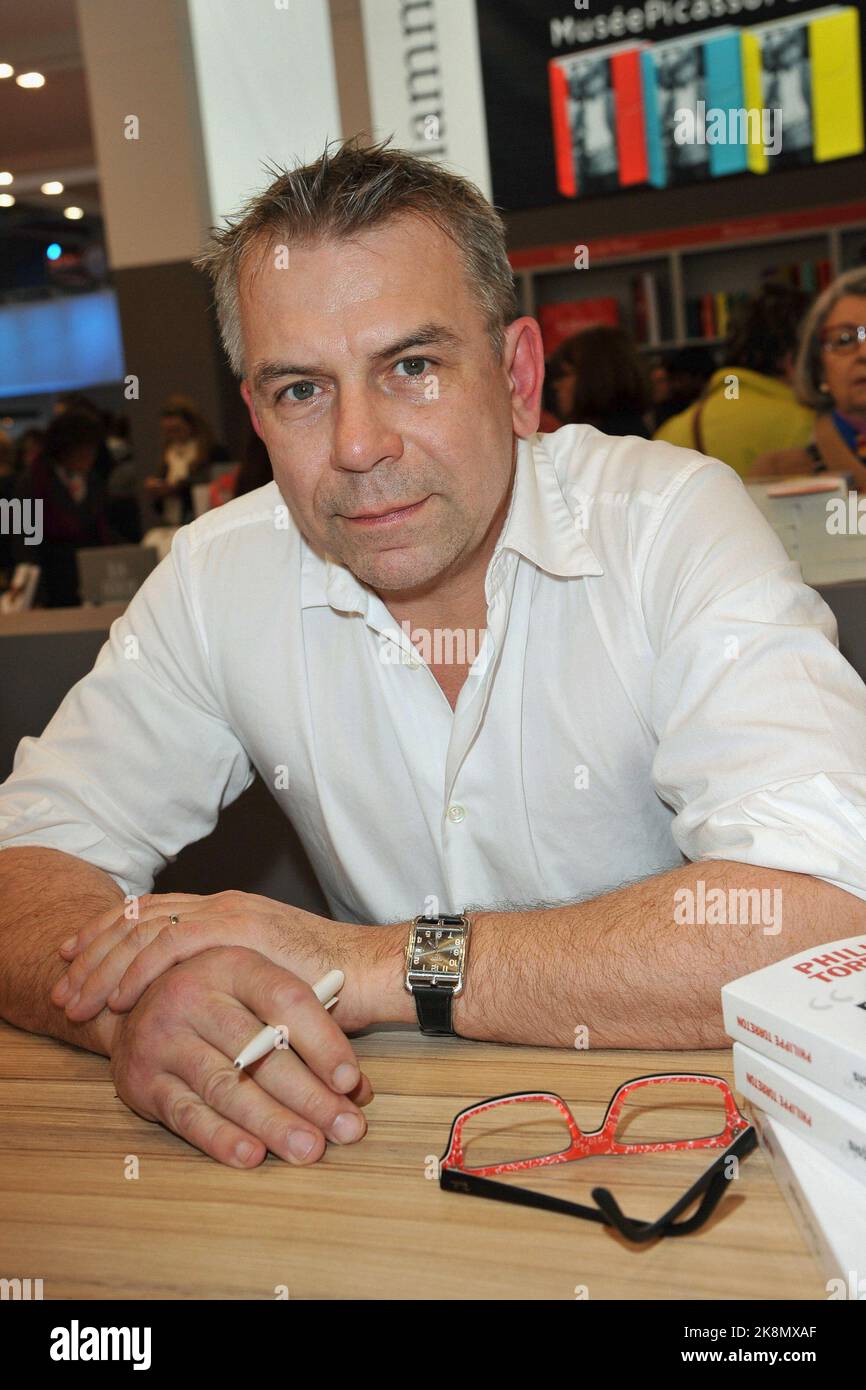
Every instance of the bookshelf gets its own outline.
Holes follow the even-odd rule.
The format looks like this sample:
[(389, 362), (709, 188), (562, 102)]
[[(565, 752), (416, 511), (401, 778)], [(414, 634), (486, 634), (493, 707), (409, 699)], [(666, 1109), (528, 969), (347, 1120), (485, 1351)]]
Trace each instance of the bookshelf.
[[(805, 267), (803, 288), (815, 293), (840, 273), (861, 263), (866, 270), (866, 201), (674, 227), (657, 231), (597, 238), (518, 249), (509, 253), (524, 313), (537, 317), (542, 306), (614, 297), (620, 305), (620, 324), (636, 334), (642, 351), (668, 350), (687, 345), (717, 346), (725, 337), (725, 306), (718, 301), (715, 317), (707, 311), (696, 317), (695, 304), (708, 296), (727, 296), (729, 310), (738, 296), (754, 292), (771, 272), (783, 275), (793, 267)], [(644, 285), (651, 281), (655, 302), (652, 314), (636, 314), (638, 295), (634, 287), (641, 278)], [(587, 245), (586, 268), (574, 269), (575, 246)]]

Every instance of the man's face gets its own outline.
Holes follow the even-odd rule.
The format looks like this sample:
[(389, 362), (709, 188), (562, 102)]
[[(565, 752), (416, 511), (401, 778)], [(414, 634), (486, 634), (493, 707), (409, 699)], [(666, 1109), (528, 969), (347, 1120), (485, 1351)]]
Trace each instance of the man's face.
[[(507, 495), (512, 471), (515, 430), (529, 434), (524, 406), (512, 402), (514, 389), (509, 366), (519, 325), (535, 321), (518, 319), (508, 330), (503, 364), (496, 364), (482, 314), (465, 284), (460, 252), (451, 239), (424, 219), (403, 215), (352, 239), (291, 247), (284, 269), (278, 245), (251, 256), (241, 280), (241, 321), (246, 372), (242, 390), (256, 428), (266, 444), (279, 488), (299, 528), (313, 547), (329, 554), (375, 590), (408, 591), (467, 569)], [(413, 510), (377, 522), (357, 516), (409, 507)]]

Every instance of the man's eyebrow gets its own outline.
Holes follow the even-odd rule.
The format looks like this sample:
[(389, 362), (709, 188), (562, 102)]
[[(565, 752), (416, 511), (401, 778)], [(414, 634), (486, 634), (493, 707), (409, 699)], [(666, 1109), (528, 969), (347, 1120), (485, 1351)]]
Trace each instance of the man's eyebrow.
[[(413, 348), (428, 346), (439, 346), (453, 350), (462, 346), (462, 340), (454, 333), (443, 325), (431, 321), (421, 325), (409, 334), (372, 354), (370, 360), (374, 362), (381, 362)], [(327, 374), (323, 365), (294, 363), (286, 361), (264, 361), (257, 365), (253, 373), (254, 389), (261, 390), (271, 383), (287, 376), (313, 376)]]

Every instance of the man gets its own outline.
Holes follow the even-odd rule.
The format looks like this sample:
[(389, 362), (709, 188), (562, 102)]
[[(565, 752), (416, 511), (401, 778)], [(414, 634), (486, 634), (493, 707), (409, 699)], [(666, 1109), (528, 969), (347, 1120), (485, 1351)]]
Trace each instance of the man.
[[(573, 1047), (577, 1035), (595, 1047), (695, 1048), (725, 1045), (718, 993), (723, 982), (792, 952), (860, 929), (866, 919), (866, 690), (833, 644), (834, 622), (725, 465), (687, 450), (573, 426), (537, 435), (544, 360), (538, 323), (517, 313), (500, 218), (474, 188), (439, 167), (392, 149), (350, 145), (279, 178), (209, 252), (224, 340), (276, 480), (180, 530), (167, 556), (113, 627), (94, 669), (68, 696), (40, 739), (24, 739), (0, 799), (0, 1015), (109, 1055), (118, 1095), (227, 1165), (254, 1167), (270, 1151), (291, 1162), (315, 1162), (327, 1142), (360, 1138), (370, 1092), (345, 1034), (385, 1021), (421, 1022), (472, 1038)], [(334, 921), (253, 895), (150, 895), (155, 873), (249, 785), (256, 767), (298, 830), (328, 898)], [(462, 915), (471, 923), (466, 956), (463, 924), (414, 925), (412, 964), (439, 966), (439, 984), (406, 991), (404, 961), (411, 918)], [(287, 1026), (290, 1040), (240, 1076), (230, 1062), (264, 1022)], [(710, 893), (736, 904), (781, 900), (785, 914), (706, 914)], [(332, 967), (347, 978), (330, 1014), (309, 986)]]

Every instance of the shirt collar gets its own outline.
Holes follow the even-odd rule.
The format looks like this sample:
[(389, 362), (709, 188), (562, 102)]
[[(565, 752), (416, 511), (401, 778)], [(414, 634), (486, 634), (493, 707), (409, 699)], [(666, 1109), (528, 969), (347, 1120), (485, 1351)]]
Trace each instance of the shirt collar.
[[(505, 565), (505, 552), (515, 552), (550, 574), (565, 577), (603, 574), (603, 568), (588, 543), (580, 523), (580, 510), (576, 517), (567, 504), (545, 441), (552, 437), (537, 434), (528, 439), (518, 439), (515, 475), (508, 512), (488, 567), (485, 586), (488, 602), (502, 581)], [(322, 557), (301, 535), (302, 551), (301, 607), (329, 605), (340, 611), (370, 614), (370, 601), (378, 596), (327, 553)]]

